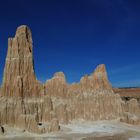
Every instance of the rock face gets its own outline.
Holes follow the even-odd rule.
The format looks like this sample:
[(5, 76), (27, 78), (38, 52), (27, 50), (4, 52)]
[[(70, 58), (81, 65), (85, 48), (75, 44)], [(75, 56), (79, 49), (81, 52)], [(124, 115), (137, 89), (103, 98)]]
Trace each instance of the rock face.
[(108, 80), (106, 69), (104, 64), (102, 64), (98, 66), (97, 67), (93, 73), (89, 76), (87, 75), (81, 78), (80, 83), (81, 88), (83, 91), (87, 91), (87, 90), (91, 91), (92, 90), (94, 92), (98, 90), (107, 90), (111, 92), (112, 92), (112, 87)]
[(46, 94), (50, 96), (61, 97), (65, 98), (67, 95), (67, 85), (64, 73), (62, 72), (58, 72), (54, 74), (53, 78), (47, 81), (45, 85), (46, 90)]
[(4, 72), (3, 81), (0, 91), (1, 96), (0, 99), (0, 126), (8, 125), (35, 133), (42, 133), (58, 131), (61, 129), (59, 123), (63, 123), (68, 124), (70, 121), (80, 119), (95, 121), (98, 120), (106, 120), (119, 119), (124, 122), (132, 124), (140, 124), (140, 108), (137, 100), (133, 99), (127, 102), (123, 101), (118, 94), (114, 94), (112, 87), (108, 79), (106, 70), (105, 65), (99, 65), (91, 75), (86, 75), (82, 77), (79, 83), (68, 84), (65, 77), (64, 73), (62, 72), (55, 73), (54, 76), (43, 85), (38, 81), (35, 75), (33, 61), (33, 57), (32, 38), (30, 29), (26, 26), (21, 26), (17, 28), (15, 37), (8, 40), (8, 50)]
[[(41, 85), (39, 81), (36, 78), (34, 70), (33, 55), (32, 41), (32, 37), (30, 29), (26, 26), (22, 26), (18, 27), (14, 38), (9, 38), (8, 41), (8, 49), (5, 66), (4, 71), (3, 82), (1, 87), (1, 91), (0, 106), (0, 124), (2, 125), (6, 124), (23, 129), (23, 130), (27, 130), (34, 133), (49, 132), (54, 129), (50, 128), (53, 124), (53, 128), (55, 123), (51, 124), (51, 122), (55, 117), (56, 116), (51, 114), (53, 111), (53, 106), (52, 101), (48, 96), (44, 97), (45, 90), (43, 85)], [(45, 124), (47, 123), (48, 125)], [(58, 127), (57, 125), (56, 128)]]
[(5, 67), (4, 72), (2, 87), (2, 95), (5, 96), (21, 96), (19, 97), (26, 96), (31, 96), (38, 95), (42, 94), (42, 89), (43, 89), (39, 81), (37, 81), (36, 77), (35, 77), (33, 61), (33, 56), (32, 41), (32, 37), (30, 29), (26, 26), (25, 27), (24, 25), (17, 28), (16, 34), (14, 38), (9, 38), (8, 41), (8, 50), (7, 54)]
[(94, 82), (94, 86), (96, 90), (101, 89), (105, 89), (111, 91), (112, 89), (112, 87), (108, 79), (108, 78), (105, 66), (106, 65), (102, 64), (98, 66), (92, 75), (94, 80), (93, 84)]
[(140, 124), (140, 108), (137, 100), (135, 99), (130, 99), (132, 100), (128, 101), (124, 104), (122, 106), (124, 114), (122, 118), (121, 119), (122, 122), (126, 122), (127, 123), (137, 125), (135, 124)]
[[(56, 117), (51, 99), (49, 97), (39, 98), (28, 98), (24, 99), (24, 101), (21, 99), (15, 100), (15, 98), (6, 98), (4, 97), (0, 99), (0, 125), (2, 126), (6, 124), (7, 124), (13, 127), (19, 128), (23, 130), (28, 130), (29, 132), (38, 133), (52, 132), (53, 130), (56, 131), (57, 131), (59, 127), (60, 129), (59, 122)], [(24, 103), (24, 104), (22, 103), (23, 101)]]
[(115, 95), (111, 93), (104, 93), (103, 91), (98, 93), (93, 94), (88, 93), (83, 95), (81, 94), (74, 99), (73, 100), (75, 101), (72, 101), (73, 111), (71, 112), (75, 114), (72, 115), (75, 116), (75, 119), (78, 118), (86, 120), (90, 120), (94, 121), (99, 120), (110, 120), (117, 119), (121, 117), (123, 112), (121, 104), (121, 98), (117, 95)]

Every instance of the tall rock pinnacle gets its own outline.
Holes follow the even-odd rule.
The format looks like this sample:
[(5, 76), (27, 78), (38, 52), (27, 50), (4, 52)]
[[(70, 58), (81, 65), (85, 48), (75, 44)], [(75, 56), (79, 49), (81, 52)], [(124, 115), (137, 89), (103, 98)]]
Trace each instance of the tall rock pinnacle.
[(9, 38), (8, 41), (8, 49), (5, 66), (3, 79), (2, 90), (2, 95), (13, 96), (28, 96), (37, 95), (41, 94), (42, 85), (36, 80), (34, 69), (33, 60), (32, 35), (30, 30), (27, 26), (23, 25), (19, 27), (18, 27), (16, 31), (16, 34), (14, 38)]
[(92, 75), (94, 80), (93, 85), (94, 83), (94, 88), (97, 89), (101, 89), (112, 90), (112, 87), (108, 79), (108, 78), (105, 65), (103, 64), (102, 64), (98, 66), (97, 67)]

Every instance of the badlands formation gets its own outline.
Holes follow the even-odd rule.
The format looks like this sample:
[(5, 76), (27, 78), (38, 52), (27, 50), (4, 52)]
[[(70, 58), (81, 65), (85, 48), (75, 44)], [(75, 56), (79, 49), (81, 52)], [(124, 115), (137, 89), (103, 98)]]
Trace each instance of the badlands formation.
[(42, 133), (58, 131), (60, 130), (60, 124), (67, 124), (74, 120), (96, 121), (99, 120), (119, 120), (119, 121), (131, 124), (138, 125), (140, 124), (140, 108), (138, 103), (136, 99), (132, 99), (127, 101), (122, 100), (119, 94), (115, 94), (110, 83), (109, 83), (105, 66), (104, 64), (99, 65), (91, 75), (86, 75), (82, 77), (79, 83), (69, 84), (67, 82), (64, 73), (62, 72), (55, 73), (53, 77), (49, 80), (47, 80), (45, 84), (41, 84), (36, 78), (34, 68), (32, 36), (30, 29), (24, 25), (17, 28), (16, 33), (14, 38), (8, 38), (8, 50), (5, 65), (4, 71), (3, 80), (0, 91), (0, 123), (1, 129), (4, 133), (4, 126), (7, 125), (16, 128), (22, 129), (23, 131), (27, 131), (40, 134)]

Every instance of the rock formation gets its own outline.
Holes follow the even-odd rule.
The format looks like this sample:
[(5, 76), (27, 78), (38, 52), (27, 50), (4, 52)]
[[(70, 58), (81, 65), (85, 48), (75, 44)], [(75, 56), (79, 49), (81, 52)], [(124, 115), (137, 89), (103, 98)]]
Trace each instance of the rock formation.
[(94, 121), (99, 120), (111, 120), (116, 119), (121, 117), (122, 115), (123, 109), (122, 111), (121, 102), (122, 102), (120, 97), (118, 96), (120, 95), (115, 95), (111, 93), (108, 93), (101, 92), (93, 94), (88, 93), (83, 95), (81, 94), (74, 99), (73, 99), (72, 103), (71, 103), (74, 108), (73, 109), (72, 113), (74, 113), (75, 119), (78, 118), (80, 118), (86, 120), (90, 120)]
[(47, 81), (46, 82), (45, 86), (46, 90), (46, 94), (50, 96), (61, 97), (65, 98), (67, 95), (67, 85), (65, 76), (63, 72), (58, 72), (54, 74), (53, 78)]
[(92, 75), (94, 80), (93, 84), (95, 89), (97, 90), (101, 89), (104, 89), (110, 91), (112, 90), (112, 87), (108, 79), (108, 78), (105, 66), (106, 65), (102, 64), (97, 67)]
[(36, 133), (43, 133), (55, 131), (59, 131), (60, 127), (59, 123), (63, 123), (67, 124), (71, 121), (76, 119), (81, 119), (94, 121), (99, 120), (105, 120), (120, 119), (120, 121), (132, 124), (140, 124), (140, 108), (137, 100), (133, 99), (127, 102), (122, 100), (119, 94), (114, 94), (112, 87), (108, 79), (106, 69), (104, 64), (98, 66), (95, 70), (91, 75), (86, 75), (82, 77), (79, 83), (68, 84), (65, 77), (64, 73), (60, 72), (54, 74), (54, 76), (43, 85), (37, 79), (35, 75), (33, 61), (33, 57), (32, 38), (30, 29), (26, 26), (21, 26), (17, 28), (15, 37), (8, 40), (8, 51), (4, 70), (3, 81), (0, 92), (1, 95), (0, 100), (0, 126), (4, 129), (4, 125), (8, 125), (25, 130)]
[(140, 124), (140, 108), (137, 100), (135, 99), (130, 99), (132, 100), (125, 102), (127, 103), (122, 104), (123, 113), (124, 113), (122, 118), (121, 119), (122, 122), (126, 122), (127, 123), (137, 125), (135, 124)]
[(80, 83), (82, 90), (86, 91), (88, 90), (92, 91), (91, 90), (94, 92), (98, 90), (107, 90), (111, 92), (112, 92), (112, 87), (110, 83), (109, 82), (107, 75), (106, 69), (104, 64), (102, 64), (98, 66), (97, 67), (93, 73), (89, 76), (87, 75), (81, 78)]
[[(1, 96), (2, 96), (0, 100), (0, 124), (2, 125), (6, 124), (33, 132), (38, 133), (45, 132), (49, 132), (53, 130), (53, 129), (57, 130), (57, 128), (59, 128), (59, 124), (55, 122), (52, 120), (56, 118), (51, 114), (53, 111), (53, 107), (51, 99), (48, 96), (44, 97), (45, 90), (44, 87), (36, 78), (34, 70), (33, 55), (32, 41), (32, 37), (30, 29), (26, 26), (24, 26), (24, 25), (17, 28), (16, 34), (14, 38), (9, 38), (8, 41), (8, 49), (5, 66), (4, 70), (3, 81), (1, 88)], [(55, 129), (54, 124), (58, 125)], [(43, 125), (47, 123), (49, 125)], [(53, 124), (50, 123), (52, 122)], [(54, 128), (49, 128), (52, 127)]]
[[(50, 132), (54, 130), (53, 129), (57, 130), (59, 127), (58, 119), (57, 119), (54, 111), (52, 102), (50, 98), (46, 96), (47, 97), (41, 98), (28, 98), (24, 99), (24, 104), (22, 103), (23, 101), (22, 99), (15, 100), (14, 98), (5, 98), (5, 97), (0, 99), (0, 125), (3, 126), (6, 124), (10, 125), (10, 126), (19, 128), (24, 130), (28, 130), (29, 132), (38, 133)], [(56, 127), (55, 125), (56, 123)]]
[(5, 96), (16, 96), (14, 97), (21, 96), (19, 97), (26, 96), (33, 96), (43, 94), (42, 87), (42, 86), (39, 81), (37, 81), (36, 77), (35, 77), (33, 61), (33, 54), (32, 41), (32, 37), (30, 29), (26, 26), (23, 25), (23, 26), (18, 27), (14, 38), (9, 38), (8, 41), (8, 49), (5, 66), (3, 79), (2, 88), (2, 95)]

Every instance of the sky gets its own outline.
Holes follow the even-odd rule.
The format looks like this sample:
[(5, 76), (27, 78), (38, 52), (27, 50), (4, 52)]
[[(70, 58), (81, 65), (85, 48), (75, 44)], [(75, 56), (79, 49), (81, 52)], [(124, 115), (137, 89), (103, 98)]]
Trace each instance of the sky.
[(36, 74), (38, 79), (43, 82), (52, 77), (55, 72), (62, 71), (65, 73), (68, 83), (78, 82), (83, 75), (92, 73), (98, 64), (105, 64), (106, 66), (110, 82), (112, 83), (113, 87), (131, 87), (140, 86), (140, 0), (1, 0), (0, 3), (0, 81), (2, 81), (3, 72), (7, 48), (7, 43), (8, 37), (13, 37), (18, 26), (23, 25), (29, 26), (32, 32), (33, 42), (35, 69)]

